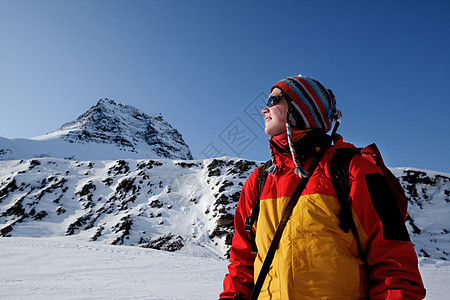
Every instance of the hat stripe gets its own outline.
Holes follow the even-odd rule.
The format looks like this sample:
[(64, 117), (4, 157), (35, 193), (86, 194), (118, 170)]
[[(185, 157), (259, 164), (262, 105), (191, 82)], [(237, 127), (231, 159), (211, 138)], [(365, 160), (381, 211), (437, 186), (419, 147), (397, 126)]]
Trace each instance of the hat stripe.
[(309, 127), (307, 128), (318, 127), (319, 127), (318, 123), (313, 113), (312, 114), (312, 109), (310, 104), (309, 102), (304, 100), (303, 98), (306, 98), (302, 91), (301, 91), (293, 85), (295, 85), (295, 81), (292, 80), (292, 78), (288, 78), (280, 81), (283, 82), (288, 86), (288, 90), (286, 91), (292, 91), (294, 95), (290, 95), (294, 103), (300, 108), (299, 113), (303, 114), (308, 121)]
[(295, 101), (292, 101), (291, 103), (295, 108), (297, 111), (301, 116), (303, 120), (305, 125), (306, 125), (306, 128), (310, 128), (311, 127), (308, 121), (306, 116), (304, 114), (300, 107), (299, 107)]
[(307, 85), (305, 86), (309, 91), (310, 95), (314, 98), (314, 102), (316, 106), (320, 112), (320, 119), (325, 126), (324, 127), (327, 131), (331, 128), (331, 124), (329, 118), (329, 108), (327, 111), (326, 107), (329, 106), (325, 104), (323, 100), (330, 99), (329, 95), (323, 93), (323, 88), (320, 83), (310, 78), (304, 77), (300, 77), (299, 79), (302, 83), (304, 80)]
[(313, 99), (313, 101), (319, 113), (321, 124), (324, 125), (320, 128), (324, 128), (328, 131), (330, 129), (331, 125), (329, 122), (328, 114), (323, 103), (323, 99), (327, 99), (322, 97), (316, 92), (321, 89), (316, 86), (312, 85), (310, 81), (306, 80), (306, 78), (305, 77), (301, 77), (300, 76), (299, 81), (304, 84), (305, 88), (306, 88)]
[(302, 79), (308, 82), (318, 96), (328, 116), (333, 107), (329, 106), (333, 104), (332, 103), (328, 103), (328, 101), (324, 101), (324, 99), (330, 99), (332, 98), (322, 85), (320, 83), (313, 79), (305, 77), (302, 77)]
[(316, 80), (308, 77), (303, 77), (301, 78), (309, 82), (311, 86), (316, 92), (325, 110), (324, 112), (328, 118), (323, 118), (327, 124), (327, 131), (331, 129), (332, 122), (335, 118), (336, 114), (341, 114), (336, 108), (336, 102), (334, 97), (332, 94), (331, 90), (328, 90)]
[(314, 99), (313, 94), (314, 94), (314, 90), (310, 88), (308, 82), (302, 82), (300, 77), (292, 77), (287, 79), (291, 83), (291, 87), (299, 96), (303, 102), (307, 105), (310, 112), (315, 121), (317, 128), (326, 128), (326, 125), (323, 120), (323, 116), (318, 107), (317, 99)]
[(307, 127), (305, 128), (311, 128), (311, 124), (315, 124), (316, 123), (312, 115), (303, 113), (309, 110), (307, 106), (300, 98), (293, 89), (289, 83), (284, 80), (280, 80), (275, 86), (277, 86), (287, 93), (289, 97), (293, 100), (292, 103), (295, 107), (302, 118)]

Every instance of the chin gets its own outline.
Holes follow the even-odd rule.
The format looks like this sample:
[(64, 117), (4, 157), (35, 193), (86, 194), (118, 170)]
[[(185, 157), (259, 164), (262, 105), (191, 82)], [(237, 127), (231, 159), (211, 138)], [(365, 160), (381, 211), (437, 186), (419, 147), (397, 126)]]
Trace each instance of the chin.
[(266, 129), (265, 132), (267, 135), (271, 137), (276, 136), (282, 133), (279, 133), (276, 131), (268, 129)]

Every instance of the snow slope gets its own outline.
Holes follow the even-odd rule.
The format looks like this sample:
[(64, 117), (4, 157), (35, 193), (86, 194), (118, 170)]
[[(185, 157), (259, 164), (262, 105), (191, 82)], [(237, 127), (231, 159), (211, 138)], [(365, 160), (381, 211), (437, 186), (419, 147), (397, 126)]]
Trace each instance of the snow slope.
[(0, 299), (188, 299), (217, 299), (226, 267), (226, 261), (215, 258), (196, 257), (156, 250), (125, 246), (114, 246), (97, 243), (75, 241), (65, 238), (2, 238), (0, 242)]

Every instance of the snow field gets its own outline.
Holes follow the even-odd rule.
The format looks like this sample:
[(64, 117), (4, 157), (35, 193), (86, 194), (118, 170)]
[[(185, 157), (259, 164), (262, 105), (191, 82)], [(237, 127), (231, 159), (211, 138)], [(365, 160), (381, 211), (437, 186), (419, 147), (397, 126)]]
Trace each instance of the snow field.
[(197, 257), (129, 246), (115, 246), (63, 238), (0, 238), (0, 299), (217, 299), (221, 288), (221, 282), (226, 271), (227, 261), (216, 258)]

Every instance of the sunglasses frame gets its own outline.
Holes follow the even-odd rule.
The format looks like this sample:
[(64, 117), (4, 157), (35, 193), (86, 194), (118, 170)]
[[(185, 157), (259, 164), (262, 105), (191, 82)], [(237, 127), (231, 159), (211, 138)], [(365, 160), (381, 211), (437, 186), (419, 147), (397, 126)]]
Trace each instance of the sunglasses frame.
[(275, 105), (281, 101), (283, 100), (283, 96), (279, 95), (272, 95), (274, 96), (270, 96), (267, 101), (266, 105), (267, 107), (271, 107)]

